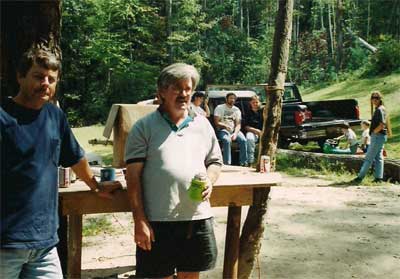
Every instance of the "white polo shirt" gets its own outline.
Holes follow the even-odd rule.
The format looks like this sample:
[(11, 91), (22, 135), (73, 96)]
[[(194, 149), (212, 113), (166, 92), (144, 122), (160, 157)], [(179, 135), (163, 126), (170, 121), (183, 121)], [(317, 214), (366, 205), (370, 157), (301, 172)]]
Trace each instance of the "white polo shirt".
[(198, 173), (205, 173), (207, 167), (211, 164), (217, 164), (222, 165), (222, 158), (220, 148), (213, 129), (208, 120), (202, 116), (195, 116), (184, 128), (174, 131), (158, 110), (135, 122), (128, 136), (125, 151), (125, 160), (127, 164), (137, 161), (144, 161), (144, 168), (141, 181), (142, 182), (144, 210), (149, 221), (181, 221), (205, 219), (213, 216), (209, 201), (196, 202), (190, 199), (187, 192), (193, 177)]

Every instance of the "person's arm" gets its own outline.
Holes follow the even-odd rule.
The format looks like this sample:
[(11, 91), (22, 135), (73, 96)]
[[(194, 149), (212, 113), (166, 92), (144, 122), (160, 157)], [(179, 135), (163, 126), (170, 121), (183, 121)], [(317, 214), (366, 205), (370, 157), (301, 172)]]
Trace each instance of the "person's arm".
[(385, 128), (385, 124), (381, 122), (380, 123), (373, 131), (374, 134), (378, 134), (380, 132)]
[(216, 182), (220, 174), (222, 165), (218, 164), (212, 164), (207, 167), (207, 183), (206, 188), (202, 193), (203, 200), (205, 200), (210, 199), (213, 188), (214, 183)]
[(142, 183), (141, 179), (144, 166), (144, 162), (135, 162), (127, 165), (127, 172), (126, 170), (127, 178), (127, 184), (128, 198), (131, 208), (133, 216), (134, 221), (135, 241), (138, 246), (144, 250), (151, 250), (152, 244), (155, 240), (154, 233), (148, 221), (144, 211), (143, 202), (143, 198)]
[(220, 117), (218, 116), (214, 116), (214, 123), (216, 127), (221, 129), (225, 129), (229, 132), (232, 132), (230, 127), (226, 124), (222, 122)]
[(204, 103), (204, 107), (206, 114), (207, 119), (210, 115), (210, 110), (208, 104), (209, 99), (207, 98), (205, 98)]
[(258, 136), (260, 136), (261, 132), (262, 131), (258, 129), (250, 126), (248, 124), (246, 127), (245, 125), (245, 130), (248, 132), (250, 132)]
[(346, 136), (344, 135), (340, 135), (342, 136), (339, 136), (333, 139), (340, 141), (338, 140), (340, 140)]
[(236, 119), (235, 122), (235, 126), (234, 131), (232, 135), (232, 140), (236, 140), (237, 136), (241, 129), (241, 121), (240, 119)]
[(96, 193), (100, 196), (106, 198), (112, 198), (112, 192), (118, 189), (122, 188), (121, 182), (117, 181), (97, 182), (92, 172), (88, 163), (87, 159), (83, 157), (82, 159), (78, 161), (75, 165), (71, 166), (72, 169), (76, 175), (88, 185), (91, 190)]

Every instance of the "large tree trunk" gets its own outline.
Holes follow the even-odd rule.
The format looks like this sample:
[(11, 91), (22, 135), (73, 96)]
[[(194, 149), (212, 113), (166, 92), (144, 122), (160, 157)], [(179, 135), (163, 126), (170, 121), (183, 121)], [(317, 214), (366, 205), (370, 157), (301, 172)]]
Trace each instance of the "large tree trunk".
[(35, 44), (43, 44), (55, 52), (61, 59), (60, 38), (61, 16), (61, 0), (48, 0), (46, 1), (1, 1), (1, 39), (0, 43), (1, 51), (1, 91), (2, 97), (16, 95), (19, 87), (16, 80), (16, 65), (22, 53)]
[[(264, 121), (263, 130), (260, 139), (260, 143), (259, 158), (262, 155), (269, 155), (272, 163), (270, 168), (275, 169), (275, 163), (278, 134), (281, 122), (282, 96), (287, 71), (287, 67), (292, 28), (293, 4), (293, 0), (280, 0), (278, 12), (276, 18), (273, 48), (271, 63), (271, 70), (268, 85), (266, 89), (266, 104), (264, 110)], [(254, 205), (250, 207), (243, 227), (240, 242), (239, 278), (249, 278), (254, 265), (255, 260), (259, 253), (261, 246), (261, 242), (265, 227), (265, 221), (267, 209), (269, 193), (269, 187), (258, 191), (254, 196)]]

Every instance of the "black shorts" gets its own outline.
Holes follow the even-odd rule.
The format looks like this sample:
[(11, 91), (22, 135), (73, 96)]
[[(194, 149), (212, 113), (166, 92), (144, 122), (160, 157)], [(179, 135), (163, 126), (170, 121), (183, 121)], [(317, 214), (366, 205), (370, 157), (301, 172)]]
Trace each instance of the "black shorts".
[(177, 272), (198, 272), (208, 270), (215, 267), (217, 255), (217, 249), (213, 226), (213, 218), (200, 220), (169, 222), (149, 222), (154, 232), (155, 240), (152, 244), (152, 250), (146, 251), (137, 246), (136, 255), (136, 278), (157, 278), (170, 276)]

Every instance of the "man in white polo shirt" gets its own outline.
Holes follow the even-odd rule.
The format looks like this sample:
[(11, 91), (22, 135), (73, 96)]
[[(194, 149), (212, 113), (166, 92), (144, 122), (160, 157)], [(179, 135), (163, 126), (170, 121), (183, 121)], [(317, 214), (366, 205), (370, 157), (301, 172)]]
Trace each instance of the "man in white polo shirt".
[[(136, 276), (140, 278), (172, 278), (176, 272), (179, 278), (199, 278), (199, 272), (215, 267), (217, 250), (213, 228), (212, 212), (209, 201), (213, 184), (218, 178), (222, 164), (221, 152), (213, 128), (204, 116), (191, 116), (189, 112), (190, 98), (199, 80), (199, 74), (193, 66), (177, 62), (163, 69), (158, 79), (158, 93), (161, 103), (158, 110), (137, 121), (129, 134), (126, 145), (125, 158), (127, 165), (127, 183), (129, 200), (132, 208), (135, 227), (135, 241), (137, 245), (136, 260)], [(207, 174), (207, 187), (202, 193), (203, 201), (194, 201), (189, 198), (188, 191), (192, 178), (199, 173)]]

